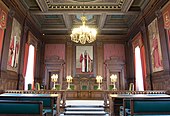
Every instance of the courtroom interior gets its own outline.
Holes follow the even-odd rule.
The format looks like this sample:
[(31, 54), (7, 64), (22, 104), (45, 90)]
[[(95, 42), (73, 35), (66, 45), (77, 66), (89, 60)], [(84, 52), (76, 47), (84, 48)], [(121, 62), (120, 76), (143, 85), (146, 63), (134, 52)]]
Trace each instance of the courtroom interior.
[(170, 22), (170, 0), (0, 0), (0, 115), (9, 116), (29, 116), (84, 116), (88, 115), (99, 116), (112, 116), (155, 115), (170, 115)]

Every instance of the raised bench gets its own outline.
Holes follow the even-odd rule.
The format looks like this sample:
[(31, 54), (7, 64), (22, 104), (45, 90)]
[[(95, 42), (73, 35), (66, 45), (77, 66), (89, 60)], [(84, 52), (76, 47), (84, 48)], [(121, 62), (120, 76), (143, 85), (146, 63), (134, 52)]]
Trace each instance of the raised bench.
[(142, 115), (157, 115), (157, 116), (160, 115), (170, 115), (170, 98), (165, 98), (167, 99), (162, 98), (158, 99), (143, 99), (137, 98), (134, 98), (130, 99), (130, 110), (129, 114), (130, 112), (129, 116)]
[(0, 116), (42, 116), (43, 114), (43, 103), (39, 101), (18, 101), (4, 100), (0, 100)]

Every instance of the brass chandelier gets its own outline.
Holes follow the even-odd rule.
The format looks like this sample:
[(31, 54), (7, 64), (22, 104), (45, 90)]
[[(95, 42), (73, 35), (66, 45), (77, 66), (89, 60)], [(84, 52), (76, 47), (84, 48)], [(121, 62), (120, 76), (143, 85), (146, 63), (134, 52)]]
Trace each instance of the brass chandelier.
[(96, 40), (96, 36), (97, 32), (96, 29), (92, 28), (90, 28), (87, 26), (85, 24), (87, 20), (88, 19), (84, 16), (81, 17), (82, 24), (83, 25), (78, 28), (74, 28), (72, 31), (72, 34), (69, 36), (71, 36), (71, 40), (74, 42), (79, 43), (80, 41), (81, 44), (85, 44), (86, 42), (90, 43)]

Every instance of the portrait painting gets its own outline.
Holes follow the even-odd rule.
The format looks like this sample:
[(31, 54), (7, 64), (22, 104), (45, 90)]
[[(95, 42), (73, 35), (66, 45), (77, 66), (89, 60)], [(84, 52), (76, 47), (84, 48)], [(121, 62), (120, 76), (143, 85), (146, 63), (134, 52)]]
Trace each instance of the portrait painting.
[(93, 73), (93, 62), (94, 64), (93, 59), (93, 46), (76, 46), (76, 73), (79, 74), (89, 74)]
[(148, 33), (150, 46), (150, 50), (152, 65), (152, 70), (153, 72), (157, 72), (163, 70), (162, 57), (161, 46), (160, 42), (160, 38), (159, 34), (158, 25), (157, 18), (153, 20), (148, 26)]
[(12, 26), (12, 30), (10, 38), (9, 50), (8, 57), (7, 66), (7, 70), (9, 70), (17, 72), (18, 68), (19, 63), (18, 65), (19, 56), (20, 48), (21, 31), (21, 26), (19, 22), (14, 18), (13, 19)]

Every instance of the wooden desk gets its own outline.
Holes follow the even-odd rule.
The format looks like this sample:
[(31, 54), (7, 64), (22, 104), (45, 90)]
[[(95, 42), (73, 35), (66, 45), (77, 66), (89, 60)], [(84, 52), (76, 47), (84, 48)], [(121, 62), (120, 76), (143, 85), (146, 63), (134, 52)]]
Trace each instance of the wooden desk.
[(107, 95), (108, 95), (105, 91), (101, 90), (69, 90), (71, 91), (67, 90), (69, 91), (66, 90), (65, 94), (65, 98), (63, 99), (70, 100), (104, 100), (104, 104), (103, 105), (107, 106)]
[(132, 98), (170, 98), (170, 95), (164, 94), (109, 94), (109, 104), (110, 116), (114, 116), (119, 115), (120, 106), (123, 106), (123, 99), (127, 98), (131, 99)]
[(3, 93), (5, 94), (0, 94), (0, 99), (4, 99), (5, 98), (10, 99), (10, 98), (18, 100), (23, 100), (20, 98), (50, 98), (53, 103), (55, 100), (56, 106), (56, 116), (59, 116), (60, 114), (60, 94), (23, 94), (9, 93)]

